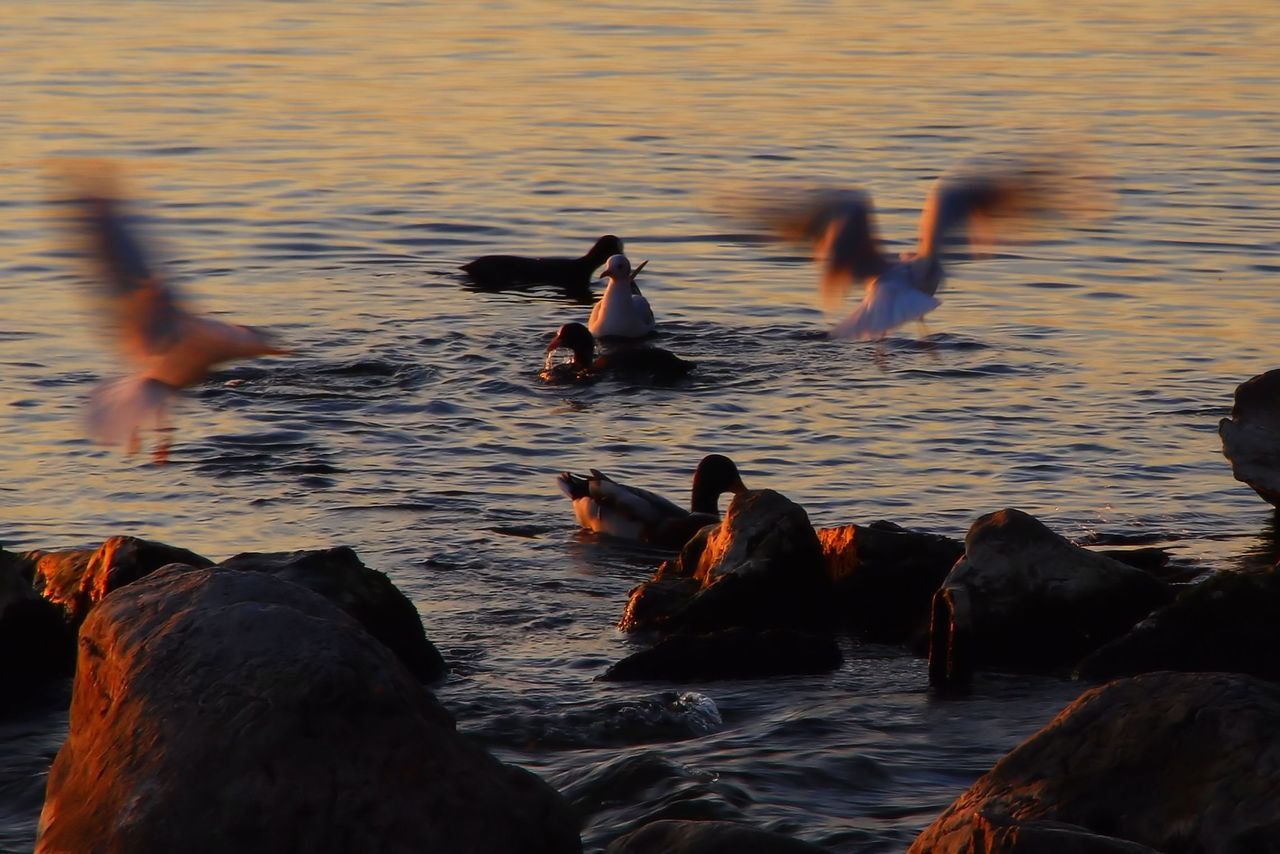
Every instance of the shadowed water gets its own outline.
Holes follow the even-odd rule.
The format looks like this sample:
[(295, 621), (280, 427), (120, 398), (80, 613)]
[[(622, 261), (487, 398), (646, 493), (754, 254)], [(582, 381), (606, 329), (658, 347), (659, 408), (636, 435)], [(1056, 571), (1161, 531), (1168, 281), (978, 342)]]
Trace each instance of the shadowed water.
[[(1215, 432), (1237, 382), (1277, 365), (1280, 157), (1275, 156), (1278, 21), (1269, 3), (1183, 4), (912, 3), (877, 10), (820, 2), (633, 6), (490, 2), (473, 7), (281, 2), (177, 5), (0, 2), (0, 66), (11, 106), (0, 144), (0, 396), (1, 538), (7, 549), (85, 545), (120, 532), (160, 539), (221, 559), (235, 552), (349, 544), (411, 596), (454, 670), (440, 694), (467, 733), (552, 780), (583, 810), (589, 850), (650, 817), (727, 817), (790, 833), (838, 851), (898, 851), (973, 779), (1078, 693), (1077, 684), (991, 675), (965, 701), (941, 702), (927, 693), (925, 665), (896, 649), (845, 643), (846, 664), (831, 676), (681, 687), (593, 682), (636, 644), (613, 629), (629, 589), (655, 567), (660, 554), (581, 536), (553, 477), (592, 466), (684, 501), (695, 461), (711, 451), (732, 455), (749, 486), (782, 490), (823, 526), (882, 518), (959, 537), (978, 514), (1016, 505), (1076, 539), (1154, 538), (1185, 561), (1222, 569), (1275, 557), (1271, 512), (1230, 474)], [(961, 156), (1061, 139), (1087, 154), (1114, 198), (1109, 216), (955, 267), (927, 331), (908, 327), (876, 347), (824, 338), (813, 266), (797, 249), (762, 242), (718, 214), (725, 193), (759, 184), (828, 184), (868, 188), (892, 251), (908, 248), (929, 182)], [(187, 397), (168, 468), (90, 444), (78, 420), (88, 391), (118, 368), (59, 236), (50, 161), (98, 156), (120, 162), (170, 278), (206, 311), (279, 330), (296, 355), (229, 367)], [(486, 252), (580, 255), (604, 232), (623, 236), (662, 329), (657, 344), (699, 364), (689, 379), (654, 386), (610, 378), (584, 385), (546, 385), (537, 378), (551, 334), (588, 309), (553, 293), (481, 293), (465, 286), (456, 265)], [(64, 693), (0, 724), (0, 847), (30, 849), (46, 768), (66, 730)]]

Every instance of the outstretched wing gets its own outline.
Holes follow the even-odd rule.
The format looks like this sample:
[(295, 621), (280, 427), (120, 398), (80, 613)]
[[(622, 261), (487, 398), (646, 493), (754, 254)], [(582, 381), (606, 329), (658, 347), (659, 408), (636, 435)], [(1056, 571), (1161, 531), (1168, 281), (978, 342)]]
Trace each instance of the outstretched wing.
[(838, 300), (850, 289), (880, 275), (888, 264), (882, 253), (874, 219), (874, 209), (869, 195), (859, 190), (822, 190), (808, 192), (780, 201), (772, 201), (758, 211), (773, 232), (784, 239), (811, 244), (822, 271), (822, 293), (828, 301)]
[(1006, 234), (1019, 221), (1054, 211), (1060, 207), (1061, 177), (1049, 164), (1011, 160), (1002, 164), (969, 170), (940, 178), (932, 188), (922, 213), (920, 224), (918, 255), (929, 255), (942, 252), (948, 239), (964, 234), (975, 250), (982, 250), (995, 244), (998, 230)]
[(180, 339), (186, 316), (177, 293), (161, 280), (125, 219), (116, 200), (104, 197), (88, 196), (78, 200), (81, 216), (81, 227), (88, 254), (96, 265), (96, 279), (107, 306), (107, 313), (118, 328), (122, 347), (128, 354), (141, 358), (167, 351)]

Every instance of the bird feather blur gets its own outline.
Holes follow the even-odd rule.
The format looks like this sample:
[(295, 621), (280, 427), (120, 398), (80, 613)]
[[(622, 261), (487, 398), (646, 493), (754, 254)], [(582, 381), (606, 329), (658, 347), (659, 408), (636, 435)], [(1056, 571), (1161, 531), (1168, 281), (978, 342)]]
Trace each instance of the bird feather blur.
[(104, 381), (91, 394), (86, 416), (87, 430), (96, 442), (111, 445), (126, 444), (131, 453), (140, 449), (143, 431), (151, 429), (161, 433), (152, 456), (157, 463), (167, 462), (171, 440), (168, 414), (179, 391), (202, 381), (214, 366), (237, 359), (284, 353), (268, 332), (195, 314), (175, 287), (165, 282), (127, 220), (114, 178), (107, 172), (89, 178), (78, 174), (73, 181), (75, 224), (96, 296), (125, 362), (134, 368), (128, 375)]
[(769, 202), (748, 204), (748, 217), (768, 228), (777, 238), (810, 244), (821, 270), (820, 290), (829, 306), (837, 305), (855, 286), (865, 287), (863, 298), (855, 310), (830, 331), (834, 337), (879, 341), (892, 330), (913, 320), (920, 320), (940, 304), (936, 296), (944, 281), (943, 252), (953, 240), (966, 237), (976, 256), (988, 252), (997, 241), (1013, 239), (1032, 220), (1083, 210), (1064, 170), (1044, 158), (989, 159), (940, 177), (932, 186), (921, 214), (917, 248), (894, 259), (885, 253), (880, 244), (871, 197), (862, 190), (769, 191)]

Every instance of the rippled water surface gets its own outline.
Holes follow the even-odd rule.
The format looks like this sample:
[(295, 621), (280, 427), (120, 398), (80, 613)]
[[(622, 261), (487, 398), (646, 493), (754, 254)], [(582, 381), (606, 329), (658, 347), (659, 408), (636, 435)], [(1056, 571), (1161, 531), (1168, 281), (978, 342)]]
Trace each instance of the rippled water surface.
[[(689, 686), (681, 692), (592, 681), (633, 646), (613, 629), (629, 588), (653, 569), (659, 555), (581, 536), (552, 480), (558, 470), (593, 467), (681, 498), (696, 459), (715, 450), (735, 457), (749, 485), (774, 487), (804, 505), (818, 525), (887, 519), (959, 537), (981, 513), (1017, 505), (1071, 536), (1154, 533), (1183, 559), (1224, 568), (1275, 550), (1269, 510), (1231, 476), (1215, 432), (1237, 382), (1276, 365), (1279, 327), (1279, 20), (1271, 3), (1081, 2), (581, 4), (577, 3), (0, 3), (0, 73), (7, 99), (0, 145), (0, 381), (1, 539), (8, 548), (73, 546), (133, 532), (222, 558), (239, 551), (349, 544), (411, 595), (456, 672), (440, 694), (469, 733), (552, 780), (584, 809), (592, 850), (648, 816), (722, 816), (784, 831), (839, 851), (899, 851), (967, 784), (1080, 690), (1060, 680), (988, 677), (969, 700), (945, 703), (927, 694), (925, 665), (896, 649), (846, 644), (846, 664), (830, 677)], [(891, 248), (907, 249), (929, 181), (961, 156), (1051, 141), (1083, 151), (1114, 193), (1109, 215), (985, 261), (957, 264), (927, 333), (903, 329), (878, 362), (871, 345), (825, 339), (812, 265), (798, 250), (757, 241), (720, 215), (724, 194), (753, 184), (827, 183), (871, 189)], [(212, 377), (183, 406), (172, 465), (162, 468), (87, 443), (78, 416), (89, 389), (117, 368), (58, 236), (50, 171), (66, 157), (118, 161), (172, 279), (203, 309), (279, 329), (296, 355), (235, 366)], [(632, 259), (651, 259), (643, 277), (667, 347), (699, 364), (691, 378), (673, 385), (545, 385), (537, 378), (550, 332), (588, 309), (552, 295), (474, 293), (455, 274), (458, 263), (488, 252), (578, 255), (606, 231), (624, 236)], [(63, 737), (65, 696), (0, 726), (0, 847), (30, 848), (46, 766)]]

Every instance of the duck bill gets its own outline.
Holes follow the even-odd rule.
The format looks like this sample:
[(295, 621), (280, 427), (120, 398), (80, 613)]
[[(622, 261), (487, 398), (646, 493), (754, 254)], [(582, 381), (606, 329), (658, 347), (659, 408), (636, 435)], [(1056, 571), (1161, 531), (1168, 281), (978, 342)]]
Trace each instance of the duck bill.
[(735, 483), (730, 486), (730, 490), (735, 496), (740, 495), (748, 491), (748, 489), (739, 477)]
[(546, 347), (546, 352), (550, 353), (551, 352), (564, 346), (561, 337), (558, 333)]

